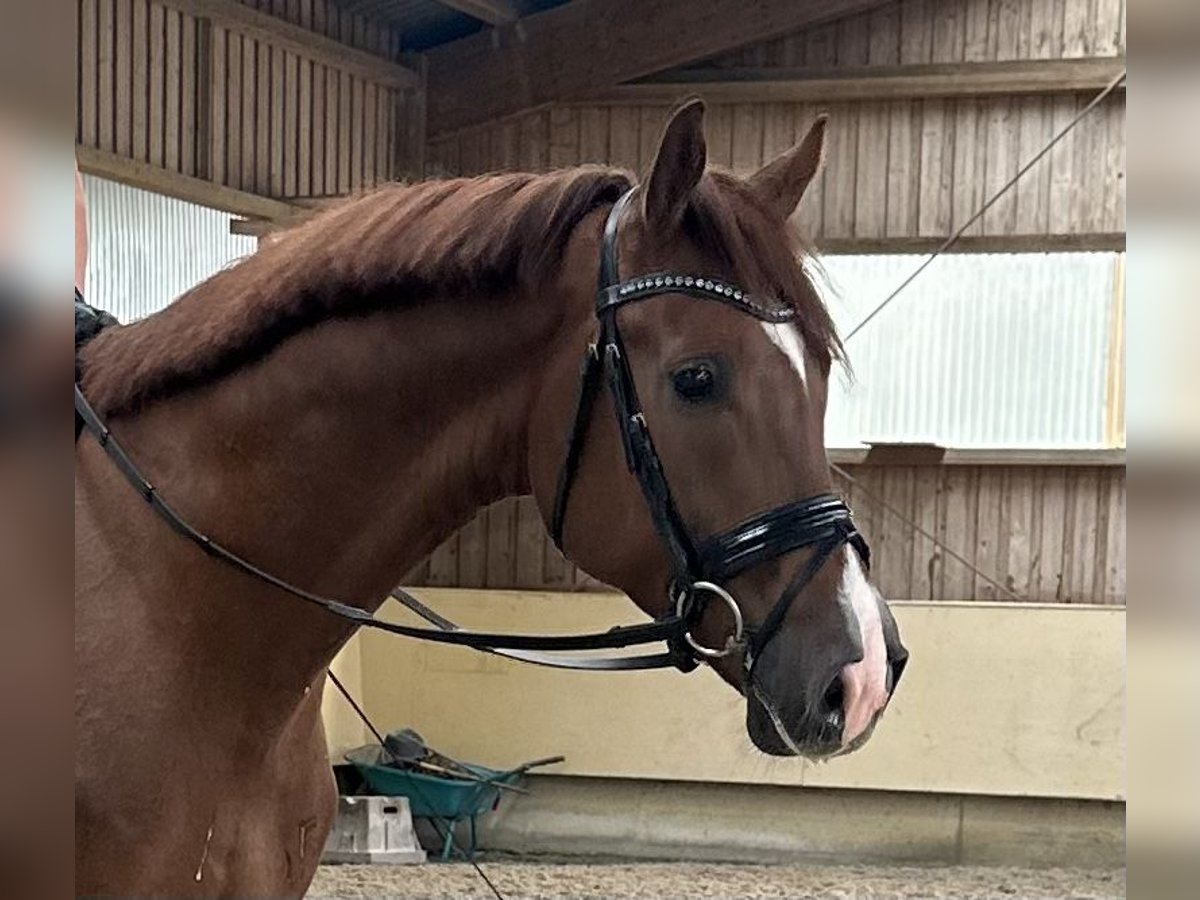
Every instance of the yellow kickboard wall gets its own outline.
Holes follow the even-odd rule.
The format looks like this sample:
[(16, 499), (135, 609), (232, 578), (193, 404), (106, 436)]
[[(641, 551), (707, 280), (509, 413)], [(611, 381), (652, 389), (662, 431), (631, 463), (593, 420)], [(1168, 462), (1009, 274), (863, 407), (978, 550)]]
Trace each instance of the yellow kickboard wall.
[[(895, 602), (893, 608), (912, 657), (898, 692), (870, 742), (856, 754), (819, 764), (766, 757), (754, 750), (743, 728), (744, 706), (738, 694), (704, 667), (694, 672), (574, 673), (520, 664), (468, 650), (419, 643), (378, 633), (360, 633), (336, 660), (335, 669), (383, 731), (413, 726), (435, 747), (456, 757), (502, 768), (560, 752), (568, 758), (555, 774), (1120, 800), (1124, 797), (1125, 609), (1119, 607), (1036, 604)], [(621, 595), (426, 588), (418, 591), (422, 600), (450, 618), (472, 628), (544, 633), (595, 630), (640, 619), (638, 611)], [(344, 701), (328, 686), (324, 705), (332, 757), (369, 738)], [(394, 603), (383, 614), (406, 616)]]

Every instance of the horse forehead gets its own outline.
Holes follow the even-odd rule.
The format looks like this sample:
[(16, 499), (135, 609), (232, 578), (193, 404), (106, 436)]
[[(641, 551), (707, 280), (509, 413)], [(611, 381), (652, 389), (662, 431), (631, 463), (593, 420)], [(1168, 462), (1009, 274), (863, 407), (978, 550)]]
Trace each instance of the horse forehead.
[(744, 347), (747, 352), (751, 349), (755, 319), (745, 313), (719, 303), (678, 294), (664, 294), (658, 297), (631, 304), (619, 314), (630, 324), (635, 322), (659, 342), (672, 337), (686, 344), (707, 343), (722, 346), (734, 345)]
[(807, 388), (806, 351), (803, 339), (797, 327), (792, 322), (778, 323), (761, 322), (760, 326), (773, 346), (784, 355), (803, 388)]

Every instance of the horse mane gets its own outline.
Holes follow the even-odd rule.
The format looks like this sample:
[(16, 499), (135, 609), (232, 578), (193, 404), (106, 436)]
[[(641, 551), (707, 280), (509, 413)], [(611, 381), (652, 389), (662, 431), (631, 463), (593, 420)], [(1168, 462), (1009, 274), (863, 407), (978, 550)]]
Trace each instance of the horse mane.
[[(219, 378), (260, 359), (291, 336), (331, 318), (351, 317), (448, 295), (493, 295), (519, 287), (537, 289), (554, 271), (576, 226), (591, 212), (615, 201), (633, 182), (627, 172), (606, 167), (586, 166), (543, 174), (511, 173), (412, 184), (390, 184), (323, 212), (186, 292), (168, 307), (130, 325), (107, 328), (84, 348), (80, 361), (86, 393), (102, 415), (132, 413), (151, 402)], [(701, 248), (735, 269), (754, 268), (748, 274), (797, 304), (798, 324), (809, 347), (827, 362), (841, 353), (831, 318), (797, 263), (794, 247), (736, 177), (713, 171), (698, 186), (683, 220), (687, 233)]]

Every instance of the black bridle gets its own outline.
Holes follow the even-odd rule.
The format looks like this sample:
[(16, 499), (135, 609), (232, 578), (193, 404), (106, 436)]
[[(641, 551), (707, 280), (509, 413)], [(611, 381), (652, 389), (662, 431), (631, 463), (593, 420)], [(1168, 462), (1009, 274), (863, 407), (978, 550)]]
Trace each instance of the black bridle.
[[(624, 352), (616, 313), (625, 304), (671, 293), (721, 302), (769, 323), (792, 322), (794, 309), (768, 310), (739, 288), (702, 276), (657, 273), (620, 281), (616, 258), (619, 222), (633, 192), (632, 188), (612, 207), (605, 226), (601, 252), (597, 308), (600, 333), (585, 355), (576, 411), (558, 481), (550, 533), (560, 549), (570, 491), (602, 376), (613, 398), (627, 464), (640, 486), (656, 529), (667, 548), (673, 566), (672, 609), (654, 622), (613, 628), (604, 632), (559, 636), (491, 633), (463, 630), (399, 588), (393, 596), (436, 629), (409, 626), (380, 620), (361, 608), (312, 593), (266, 571), (198, 530), (175, 510), (148, 481), (87, 400), (80, 387), (77, 362), (74, 395), (77, 440), (81, 426), (89, 431), (122, 475), (166, 524), (205, 553), (257, 579), (356, 625), (427, 641), (464, 646), (535, 664), (571, 669), (624, 670), (675, 667), (688, 672), (703, 658), (712, 659), (742, 650), (747, 671), (780, 625), (793, 600), (834, 552), (848, 542), (868, 565), (869, 547), (853, 525), (849, 508), (835, 495), (823, 494), (775, 508), (698, 543), (693, 541), (673, 500), (643, 414)], [(763, 622), (756, 626), (745, 623), (740, 605), (722, 584), (760, 563), (810, 545), (814, 551)], [(692, 638), (691, 631), (704, 609), (699, 597), (715, 595), (729, 607), (736, 627), (723, 648), (705, 648)], [(111, 321), (76, 297), (76, 349)], [(668, 652), (614, 657), (566, 657), (563, 653), (631, 647), (666, 641)]]
[[(583, 361), (575, 415), (568, 436), (565, 457), (558, 478), (550, 532), (555, 544), (562, 550), (566, 512), (595, 400), (603, 379), (612, 398), (627, 466), (638, 482), (655, 529), (667, 549), (673, 572), (669, 618), (681, 619), (685, 627), (666, 637), (674, 665), (687, 672), (702, 658), (718, 658), (742, 650), (747, 672), (781, 624), (791, 603), (831, 555), (847, 542), (856, 550), (865, 566), (869, 566), (869, 546), (855, 527), (848, 507), (837, 495), (825, 493), (774, 508), (699, 542), (692, 538), (675, 503), (638, 397), (616, 316), (624, 305), (666, 295), (680, 295), (722, 303), (767, 323), (791, 323), (797, 315), (793, 306), (770, 308), (739, 287), (705, 276), (658, 272), (621, 280), (617, 245), (621, 219), (636, 189), (630, 189), (618, 200), (607, 217), (602, 240), (596, 310), (599, 327), (597, 341), (588, 348)], [(748, 569), (803, 547), (813, 547), (813, 553), (760, 625), (746, 624), (740, 605), (723, 585)], [(690, 631), (704, 609), (699, 597), (716, 596), (726, 604), (734, 618), (734, 631), (722, 648), (707, 648), (694, 640)]]

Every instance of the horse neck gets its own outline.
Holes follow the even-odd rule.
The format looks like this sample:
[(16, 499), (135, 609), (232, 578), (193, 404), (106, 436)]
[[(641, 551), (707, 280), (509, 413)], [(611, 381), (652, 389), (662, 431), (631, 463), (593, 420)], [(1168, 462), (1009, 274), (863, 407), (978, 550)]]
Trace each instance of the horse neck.
[[(359, 318), (332, 320), (289, 339), (265, 359), (216, 382), (159, 402), (135, 418), (118, 420), (113, 427), (167, 499), (197, 527), (265, 569), (307, 589), (373, 609), (404, 574), (482, 506), (502, 497), (527, 491), (526, 448), (530, 404), (562, 323), (562, 312), (533, 298), (519, 297), (439, 302)], [(214, 657), (268, 685), (273, 665), (288, 686), (316, 677), (354, 630), (342, 621), (200, 555), (150, 514), (110, 469), (103, 504), (113, 503), (104, 528), (118, 530), (133, 516), (143, 527), (129, 542), (138, 549), (133, 565), (163, 564), (169, 589), (147, 598), (176, 640), (212, 649)]]

